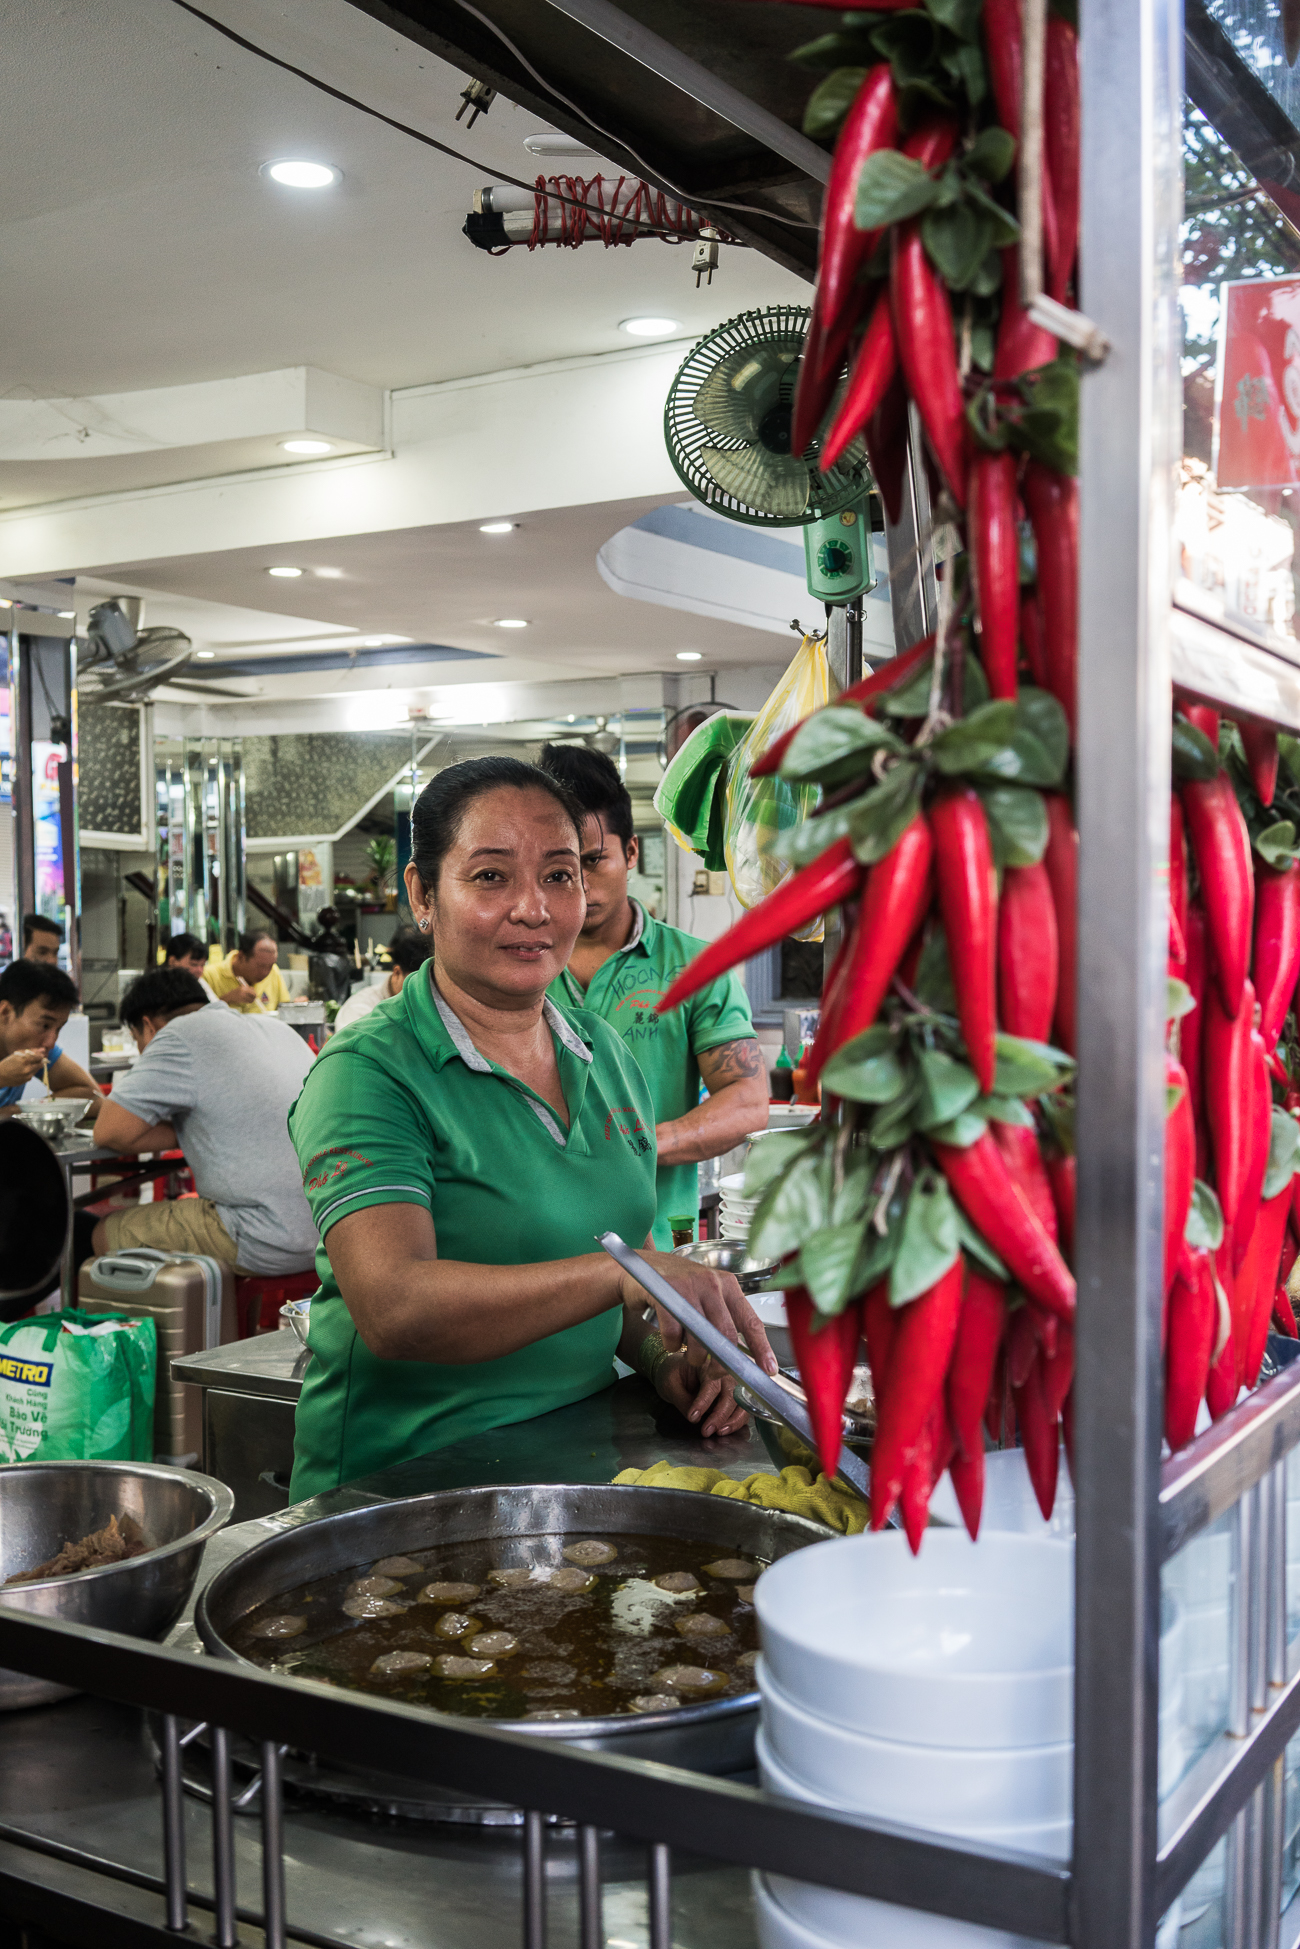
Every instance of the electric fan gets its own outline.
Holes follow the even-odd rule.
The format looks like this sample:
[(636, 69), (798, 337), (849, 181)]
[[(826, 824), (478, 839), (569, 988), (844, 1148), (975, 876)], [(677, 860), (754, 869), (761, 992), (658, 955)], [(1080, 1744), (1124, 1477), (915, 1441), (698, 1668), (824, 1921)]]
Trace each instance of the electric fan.
[[(808, 308), (784, 305), (743, 313), (715, 329), (695, 346), (674, 378), (665, 407), (665, 440), (674, 470), (697, 500), (727, 518), (755, 525), (804, 528), (810, 593), (828, 602), (844, 602), (873, 584), (867, 498), (872, 482), (865, 441), (858, 435), (826, 474), (819, 469), (820, 434), (802, 456), (790, 451), (792, 405), (809, 315)], [(846, 382), (842, 378), (823, 425), (833, 422)]]

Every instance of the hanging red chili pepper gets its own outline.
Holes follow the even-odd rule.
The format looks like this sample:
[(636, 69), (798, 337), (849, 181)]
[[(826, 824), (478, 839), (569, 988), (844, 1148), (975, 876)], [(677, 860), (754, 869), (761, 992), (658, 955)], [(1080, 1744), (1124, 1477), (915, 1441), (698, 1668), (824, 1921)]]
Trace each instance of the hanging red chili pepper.
[(869, 1290), (862, 1302), (862, 1329), (877, 1404), (884, 1391), (897, 1316), (889, 1301), (889, 1280), (887, 1276)]
[(1246, 1135), (1248, 1154), (1234, 1226), (1234, 1270), (1242, 1261), (1254, 1230), (1267, 1169), (1271, 1137), (1272, 1097), (1267, 1055), (1259, 1031), (1252, 1027), (1250, 1034), (1250, 1070), (1252, 1091)]
[(1051, 885), (1058, 932), (1058, 986), (1054, 1025), (1055, 1041), (1070, 1055), (1077, 1055), (1076, 1039), (1078, 838), (1068, 800), (1060, 793), (1046, 793), (1045, 797), (1049, 823), (1049, 839), (1043, 862)]
[(1016, 1432), (1015, 1409), (1007, 1379), (1005, 1350), (999, 1350), (988, 1401), (985, 1408), (984, 1423), (990, 1440), (995, 1447), (1004, 1448), (1014, 1445)]
[(1059, 1419), (1073, 1384), (1075, 1339), (1073, 1328), (1060, 1321), (1057, 1325), (1057, 1346), (1053, 1353), (1043, 1349), (1040, 1355), (1045, 1401), (1049, 1419), (1054, 1425)]
[(1184, 1242), (1184, 1235), (1194, 1188), (1196, 1143), (1188, 1080), (1183, 1067), (1173, 1056), (1166, 1054), (1166, 1091), (1177, 1093), (1176, 1101), (1166, 1114), (1164, 1168), (1164, 1259), (1163, 1294), (1168, 1302)]
[(1046, 688), (1046, 658), (1041, 609), (1036, 585), (1021, 592), (1019, 610), (1019, 626), (1021, 647), (1032, 683), (1041, 688)]
[(1269, 1052), (1275, 1049), (1300, 976), (1300, 864), (1293, 862), (1279, 870), (1261, 863), (1255, 867), (1255, 918), (1252, 975), (1261, 1011), (1260, 1031)]
[(1057, 1216), (1059, 1241), (1067, 1260), (1072, 1261), (1074, 1246), (1077, 1170), (1075, 1157), (1050, 1148), (1045, 1160)]
[(1275, 1292), (1273, 1308), (1273, 1317), (1280, 1332), (1292, 1339), (1300, 1338), (1293, 1306), (1285, 1285), (1279, 1285)]
[(961, 1255), (930, 1289), (898, 1310), (883, 1400), (877, 1396), (877, 1421), (871, 1461), (871, 1528), (877, 1531), (884, 1526), (900, 1494), (907, 1458), (919, 1439), (934, 1402), (941, 1393), (954, 1346), (964, 1283), (964, 1262)]
[(1059, 1438), (1056, 1419), (1048, 1414), (1039, 1352), (1035, 1347), (1035, 1357), (1025, 1381), (1014, 1391), (1018, 1422), (1027, 1468), (1040, 1510), (1045, 1520), (1050, 1520), (1054, 1505), (1059, 1464)]
[(979, 654), (992, 698), (1015, 701), (1017, 693), (1019, 614), (1019, 539), (1016, 523), (1016, 456), (1011, 452), (991, 453), (978, 449), (971, 458), (968, 481), (968, 535), (972, 558), (979, 629)]
[(1078, 558), (1078, 482), (1032, 459), (1025, 468), (1023, 493), (1035, 540), (1044, 625), (1047, 685), (1066, 713), (1072, 741), (1077, 733)]
[(1277, 732), (1274, 727), (1246, 720), (1238, 722), (1238, 729), (1256, 793), (1264, 807), (1272, 806), (1275, 791), (1279, 757)]
[(930, 812), (939, 903), (958, 1002), (958, 1014), (971, 1065), (985, 1094), (993, 1090), (995, 1067), (996, 1004), (995, 999), (997, 906), (996, 875), (985, 813), (977, 791), (968, 786), (951, 786), (938, 793)]
[(876, 298), (867, 329), (855, 354), (842, 404), (821, 446), (819, 466), (823, 473), (828, 472), (851, 442), (867, 425), (880, 406), (898, 368), (898, 362), (889, 292), (885, 290)]
[(900, 374), (896, 371), (878, 407), (868, 422), (864, 433), (872, 474), (882, 496), (889, 522), (896, 526), (901, 518), (903, 492), (907, 474), (909, 429), (907, 393)]
[(962, 1516), (973, 1541), (978, 1538), (982, 1507), (984, 1474), (984, 1448), (981, 1426), (1007, 1321), (1005, 1286), (975, 1268), (968, 1269), (953, 1354), (946, 1382), (947, 1417), (955, 1440), (955, 1455), (948, 1466)]
[(1288, 1221), (1284, 1234), (1284, 1238), (1278, 1273), (1279, 1283), (1286, 1285), (1300, 1252), (1300, 1245), (1297, 1241), (1289, 1213)]
[(1181, 713), (1192, 726), (1204, 735), (1217, 754), (1219, 747), (1219, 713), (1214, 707), (1189, 703), (1179, 697), (1178, 706)]
[(934, 847), (929, 825), (924, 815), (919, 813), (902, 833), (888, 855), (869, 870), (861, 899), (854, 955), (847, 970), (842, 1004), (836, 1021), (833, 1048), (841, 1046), (873, 1024), (908, 943), (931, 902), (931, 865)]
[[(843, 691), (835, 701), (839, 707), (861, 704), (867, 716), (873, 715), (872, 704), (879, 698), (902, 684), (933, 653), (935, 636), (931, 635), (892, 658), (879, 669)], [(750, 777), (776, 775), (795, 736), (818, 712), (811, 712), (800, 723), (781, 735), (750, 768)]]
[(680, 973), (656, 1006), (656, 1013), (666, 1013), (732, 968), (806, 926), (833, 907), (857, 894), (863, 872), (853, 855), (851, 840), (847, 837), (830, 847), (821, 857), (786, 880), (720, 938), (710, 944)]
[(1007, 1379), (1013, 1390), (1023, 1386), (1039, 1354), (1040, 1344), (1031, 1310), (1026, 1302), (1011, 1308), (1006, 1339)]
[(1214, 1160), (1216, 1186), (1226, 1225), (1235, 1226), (1251, 1160), (1255, 1080), (1251, 1030), (1254, 1002), (1253, 988), (1246, 982), (1238, 1012), (1229, 1017), (1216, 986), (1211, 988), (1205, 1003), (1204, 1061), (1207, 1117)]
[[(1237, 1377), (1238, 1357), (1233, 1338), (1232, 1322), (1235, 1315), (1235, 1284), (1232, 1268), (1232, 1229), (1225, 1224), (1223, 1240), (1212, 1256), (1217, 1302), (1220, 1291), (1227, 1310), (1228, 1330), (1222, 1347), (1214, 1354), (1206, 1389), (1206, 1399), (1212, 1416), (1216, 1421), (1235, 1403), (1239, 1389)], [(1216, 1330), (1216, 1344), (1222, 1329), (1222, 1303), (1220, 1303), (1220, 1322)]]
[(1022, 1126), (991, 1122), (989, 1129), (1012, 1174), (1048, 1235), (1055, 1243), (1058, 1238), (1058, 1220), (1051, 1184), (1035, 1130)]
[(1261, 1205), (1256, 1225), (1258, 1241), (1258, 1258), (1251, 1325), (1242, 1375), (1243, 1384), (1252, 1389), (1258, 1382), (1278, 1282), (1283, 1240), (1290, 1208), (1290, 1184)]
[(1201, 895), (1207, 919), (1215, 978), (1227, 1015), (1237, 1015), (1251, 952), (1254, 904), (1254, 882), (1249, 835), (1228, 773), (1221, 771), (1211, 782), (1186, 781), (1180, 788), (1191, 846), (1201, 882)]
[(943, 1395), (941, 1390), (932, 1405), (919, 1441), (905, 1466), (899, 1504), (904, 1529), (913, 1555), (918, 1555), (928, 1522), (930, 1500), (935, 1486), (952, 1459), (955, 1446), (947, 1418)]
[(1186, 957), (1182, 977), (1189, 989), (1195, 1006), (1180, 1019), (1178, 1026), (1179, 1056), (1187, 1075), (1197, 1140), (1197, 1176), (1207, 1177), (1209, 1166), (1209, 1143), (1204, 1101), (1203, 1058), (1205, 1013), (1204, 1000), (1209, 979), (1207, 929), (1203, 910), (1197, 905), (1189, 904), (1185, 935)]
[(1188, 1248), (1170, 1294), (1164, 1421), (1166, 1438), (1175, 1453), (1193, 1439), (1200, 1403), (1205, 1396), (1218, 1320), (1218, 1303), (1209, 1253), (1203, 1248)]
[[(1189, 895), (1188, 868), (1184, 818), (1181, 801), (1175, 793), (1171, 793), (1169, 854), (1171, 938), (1175, 927), (1183, 952), (1176, 958), (1179, 968), (1186, 964), (1187, 914)], [(1171, 948), (1171, 962), (1175, 959)]]
[(933, 1152), (962, 1208), (1026, 1293), (1059, 1317), (1072, 1322), (1075, 1310), (1075, 1281), (1058, 1250), (1010, 1172), (988, 1129), (973, 1144), (963, 1148), (931, 1140)]
[[(869, 69), (839, 133), (823, 198), (822, 230), (816, 290), (827, 332), (833, 332), (843, 307), (862, 269), (869, 261), (879, 240), (879, 230), (858, 230), (854, 217), (858, 178), (866, 158), (879, 150), (896, 148), (898, 132), (897, 104), (889, 62), (882, 62)], [(792, 442), (794, 452), (804, 451)]]
[(1054, 361), (1058, 353), (1058, 343), (1055, 337), (1033, 321), (1020, 299), (1019, 247), (1013, 245), (1001, 250), (1003, 273), (1001, 293), (1001, 314), (995, 350), (993, 376), (995, 381), (1013, 381), (1026, 373)]
[[(967, 429), (964, 400), (957, 363), (949, 289), (931, 263), (922, 239), (919, 217), (894, 226), (891, 235), (891, 302), (898, 355), (909, 393), (916, 404), (935, 461), (958, 508), (965, 509)], [(946, 160), (956, 140), (956, 124), (946, 120), (930, 124), (906, 142), (903, 152), (933, 169)]]
[(849, 925), (845, 909), (846, 920), (831, 968), (824, 985), (817, 1031), (811, 1052), (803, 1062), (805, 1086), (817, 1101), (815, 1087), (824, 1064), (843, 1038), (838, 1035), (838, 1026), (844, 1003), (849, 965), (859, 936), (859, 920), (855, 917)]
[(828, 1479), (834, 1476), (842, 1447), (843, 1407), (850, 1387), (860, 1336), (860, 1317), (857, 1303), (851, 1303), (839, 1314), (827, 1320), (817, 1313), (805, 1288), (788, 1289), (785, 1298), (786, 1317), (817, 1445), (818, 1458)]
[(998, 910), (998, 980), (999, 1014), (1003, 1030), (1015, 1036), (1043, 1042), (1050, 1041), (1059, 983), (1059, 950), (1055, 906), (1047, 867), (1040, 862), (1030, 866), (1005, 868)]
[(1044, 153), (1055, 212), (1055, 235), (1047, 259), (1047, 286), (1050, 297), (1065, 303), (1077, 248), (1081, 184), (1081, 114), (1077, 35), (1074, 28), (1060, 16), (1049, 11), (1046, 28), (1046, 61), (1043, 117)]

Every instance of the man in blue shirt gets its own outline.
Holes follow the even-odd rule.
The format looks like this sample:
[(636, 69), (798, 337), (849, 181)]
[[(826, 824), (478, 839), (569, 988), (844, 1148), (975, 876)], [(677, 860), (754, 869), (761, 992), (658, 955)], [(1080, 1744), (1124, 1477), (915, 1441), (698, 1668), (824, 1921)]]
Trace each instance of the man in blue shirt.
[(55, 1097), (83, 1097), (97, 1107), (104, 1101), (91, 1076), (62, 1051), (56, 1040), (77, 1001), (76, 988), (67, 974), (48, 962), (22, 958), (0, 973), (0, 1116), (13, 1110), (28, 1083), (48, 1069), (48, 1088)]

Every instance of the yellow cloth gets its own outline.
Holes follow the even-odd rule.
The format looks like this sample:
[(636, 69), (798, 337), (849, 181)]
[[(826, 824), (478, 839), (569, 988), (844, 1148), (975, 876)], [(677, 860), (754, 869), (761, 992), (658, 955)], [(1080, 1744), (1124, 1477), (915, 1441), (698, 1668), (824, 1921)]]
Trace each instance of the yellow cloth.
[(645, 1470), (626, 1469), (614, 1478), (615, 1485), (632, 1485), (686, 1490), (721, 1496), (806, 1517), (842, 1534), (855, 1535), (865, 1530), (869, 1511), (862, 1499), (833, 1485), (823, 1474), (814, 1479), (807, 1468), (795, 1465), (784, 1467), (778, 1475), (762, 1471), (740, 1481), (719, 1470), (700, 1467), (675, 1467), (663, 1459)]
[[(243, 1013), (274, 1012), (280, 1005), (291, 1001), (291, 994), (278, 966), (273, 965), (268, 975), (261, 981), (253, 985), (256, 1001), (241, 1005), (229, 1004), (234, 1011)], [(209, 962), (204, 975), (218, 1000), (237, 989), (241, 979), (234, 971), (232, 965), (236, 949), (223, 959)]]

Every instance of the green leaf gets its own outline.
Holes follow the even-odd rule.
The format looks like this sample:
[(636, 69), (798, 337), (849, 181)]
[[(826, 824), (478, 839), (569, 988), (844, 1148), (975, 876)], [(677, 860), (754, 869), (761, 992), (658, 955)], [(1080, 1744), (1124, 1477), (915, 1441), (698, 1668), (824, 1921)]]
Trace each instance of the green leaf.
[(1275, 1106), (1272, 1112), (1269, 1159), (1262, 1194), (1264, 1200), (1278, 1196), (1300, 1167), (1300, 1127), (1293, 1116), (1282, 1108)]
[(957, 1259), (960, 1248), (956, 1209), (945, 1179), (938, 1172), (926, 1171), (914, 1181), (903, 1222), (901, 1241), (890, 1274), (890, 1307), (899, 1307), (927, 1292)]
[(1013, 442), (1022, 450), (1057, 471), (1074, 476), (1078, 469), (1078, 364), (1073, 355), (1063, 355), (1055, 361), (1023, 376), (1018, 385), (1027, 406), (1013, 421)]
[[(995, 333), (990, 325), (982, 323), (973, 326), (971, 336), (971, 348), (973, 364), (982, 372), (991, 373), (995, 361), (996, 345)], [(979, 293), (982, 282), (987, 282), (987, 266), (991, 260), (985, 259), (985, 269), (972, 289)], [(997, 276), (1000, 283), (1001, 271), (1000, 261), (994, 254), (992, 261), (997, 267)], [(995, 291), (999, 286), (995, 282), (987, 288)]]
[(1016, 728), (1016, 704), (1003, 700), (988, 703), (955, 722), (935, 738), (930, 748), (937, 768), (947, 776), (972, 771), (988, 765), (1008, 746)]
[(786, 58), (792, 62), (811, 70), (825, 72), (860, 62), (873, 63), (875, 50), (869, 33), (846, 31), (825, 34), (793, 50)]
[(857, 178), (854, 218), (857, 229), (864, 231), (881, 228), (915, 215), (933, 205), (939, 196), (939, 184), (922, 163), (894, 149), (876, 151), (864, 160)]
[(1300, 786), (1300, 739), (1288, 733), (1279, 731), (1277, 737), (1279, 756), (1289, 772), (1294, 783)]
[(944, 930), (940, 921), (933, 920), (924, 940), (913, 990), (923, 1003), (946, 1014), (955, 1015), (957, 1008), (956, 996)]
[(987, 73), (982, 53), (979, 47), (974, 45), (963, 45), (944, 56), (944, 65), (960, 84), (973, 108), (978, 108), (988, 93)]
[(787, 1172), (773, 1183), (762, 1198), (751, 1227), (748, 1243), (752, 1256), (779, 1259), (801, 1248), (827, 1221), (826, 1202), (816, 1154), (809, 1154), (795, 1162)]
[(925, 0), (926, 10), (933, 20), (963, 41), (973, 42), (977, 39), (979, 23), (982, 10), (982, 0)]
[(1040, 792), (1017, 784), (978, 787), (988, 825), (995, 862), (999, 867), (1032, 865), (1040, 862), (1046, 850), (1049, 834), (1047, 809)]
[(1196, 1178), (1185, 1231), (1186, 1242), (1193, 1247), (1214, 1251), (1223, 1243), (1224, 1220), (1217, 1196), (1208, 1183)]
[(932, 654), (918, 666), (905, 681), (875, 700), (881, 714), (900, 719), (924, 718), (928, 712), (933, 663)]
[(802, 1246), (800, 1257), (803, 1279), (818, 1313), (830, 1318), (842, 1311), (852, 1292), (854, 1274), (865, 1229), (865, 1218), (845, 1224), (825, 1226)]
[(904, 761), (889, 771), (878, 785), (851, 803), (849, 823), (855, 857), (864, 865), (875, 864), (890, 852), (919, 809), (924, 776), (918, 764)]
[(947, 285), (953, 290), (964, 291), (972, 285), (993, 242), (993, 226), (988, 218), (965, 203), (957, 203), (951, 207), (929, 209), (922, 220), (921, 235), (928, 256)]
[(862, 1292), (874, 1285), (888, 1272), (901, 1240), (903, 1219), (908, 1196), (905, 1190), (896, 1188), (886, 1208), (884, 1232), (877, 1230), (875, 1219), (868, 1225), (853, 1276), (853, 1291)]
[(1015, 160), (1017, 144), (1010, 132), (1000, 127), (992, 126), (983, 130), (966, 152), (963, 159), (966, 168), (975, 172), (989, 182), (1002, 182), (1009, 173)]
[(1064, 1052), (1050, 1045), (998, 1032), (995, 1038), (995, 1090), (998, 1095), (1025, 1098), (1056, 1090), (1075, 1070), (1074, 1061)]
[[(891, 1103), (902, 1093), (908, 1078), (908, 1069), (895, 1051), (894, 1040), (887, 1029), (877, 1025), (835, 1052), (822, 1071), (823, 1090), (850, 1101), (880, 1104)], [(872, 1038), (883, 1035), (883, 1043), (873, 1042)]]
[(810, 1140), (808, 1132), (774, 1133), (763, 1137), (762, 1141), (751, 1144), (746, 1161), (744, 1197), (759, 1200), (779, 1176), (792, 1166), (800, 1156), (820, 1148), (821, 1133)]
[[(998, 252), (990, 249), (969, 288), (976, 298), (990, 298), (1000, 291), (1003, 279), (1002, 261)], [(991, 346), (995, 342), (991, 324), (979, 323), (972, 328), (974, 333), (982, 332), (987, 335)], [(992, 356), (985, 360), (977, 357), (976, 361), (986, 371), (992, 368)]]
[(804, 135), (813, 140), (829, 139), (835, 135), (866, 78), (869, 69), (861, 65), (836, 68), (814, 90), (805, 108), (802, 128)]
[(978, 1141), (988, 1128), (987, 1120), (967, 1109), (950, 1123), (931, 1130), (925, 1134), (936, 1141), (957, 1148), (965, 1148)]
[(1253, 837), (1254, 848), (1270, 867), (1281, 869), (1300, 857), (1296, 844), (1296, 827), (1292, 821), (1284, 819), (1275, 822)]
[(1021, 782), (1051, 786), (1059, 784), (1064, 776), (1069, 757), (1069, 728), (1065, 710), (1051, 693), (1033, 686), (1021, 686), (1017, 698), (1017, 725), (1031, 733), (1039, 746), (1047, 753), (1049, 762), (1054, 768), (1056, 776), (1042, 779), (1023, 777)]
[(999, 249), (1015, 244), (1019, 239), (1020, 227), (1014, 216), (1006, 209), (975, 179), (968, 175), (965, 180), (967, 197), (976, 210), (988, 219), (991, 232), (991, 247)]
[(828, 848), (853, 832), (855, 809), (862, 801), (855, 799), (824, 813), (778, 832), (763, 849), (766, 856), (800, 867), (810, 864)]
[(974, 1258), (994, 1277), (1007, 1281), (1010, 1277), (1008, 1270), (998, 1256), (976, 1228), (959, 1205), (955, 1205), (961, 1247), (968, 1258)]
[(1024, 1128), (1035, 1128), (1033, 1114), (1018, 1096), (994, 1093), (980, 1097), (970, 1106), (973, 1113), (987, 1120)]
[(902, 753), (908, 748), (892, 730), (852, 706), (832, 706), (814, 713), (798, 730), (781, 763), (780, 776), (793, 781), (818, 783), (831, 788), (869, 770), (874, 753), (882, 747), (893, 753)]
[(1166, 1020), (1171, 1021), (1179, 1019), (1193, 1010), (1197, 1005), (1196, 1000), (1187, 984), (1175, 977), (1167, 977), (1167, 995)]
[(1176, 779), (1192, 782), (1210, 782), (1217, 776), (1219, 768), (1218, 754), (1207, 737), (1184, 718), (1175, 715), (1172, 731), (1172, 769)]
[(968, 1065), (938, 1049), (920, 1049), (916, 1058), (922, 1080), (922, 1094), (915, 1117), (921, 1131), (949, 1122), (972, 1104), (980, 1094), (978, 1079)]
[(899, 1148), (912, 1133), (914, 1126), (914, 1112), (920, 1099), (921, 1087), (919, 1076), (914, 1072), (909, 1076), (903, 1091), (876, 1111), (869, 1131), (868, 1140), (873, 1149), (883, 1152)]

